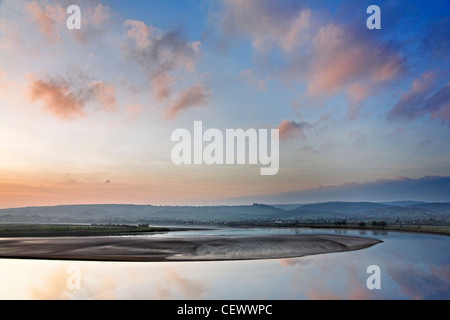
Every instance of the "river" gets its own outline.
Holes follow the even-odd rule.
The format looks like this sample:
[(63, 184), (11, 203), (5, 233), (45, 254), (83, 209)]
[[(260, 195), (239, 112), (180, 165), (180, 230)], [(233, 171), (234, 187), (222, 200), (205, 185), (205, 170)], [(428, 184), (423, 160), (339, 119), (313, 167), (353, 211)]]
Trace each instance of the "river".
[[(296, 234), (310, 233), (360, 236), (379, 239), (383, 242), (362, 250), (314, 255), (297, 258), (242, 261), (179, 262), (95, 262), (4, 259), (0, 261), (0, 299), (186, 299), (345, 299), (450, 299), (450, 237), (434, 235), (394, 232), (380, 232), (334, 229), (277, 228), (266, 229), (261, 228), (221, 228), (212, 230), (195, 230), (174, 232), (169, 235), (175, 237), (207, 235), (237, 235)], [(369, 266), (379, 266), (378, 280), (380, 288), (368, 289), (367, 280), (374, 275), (366, 271)], [(158, 237), (162, 235), (138, 235), (138, 237)]]

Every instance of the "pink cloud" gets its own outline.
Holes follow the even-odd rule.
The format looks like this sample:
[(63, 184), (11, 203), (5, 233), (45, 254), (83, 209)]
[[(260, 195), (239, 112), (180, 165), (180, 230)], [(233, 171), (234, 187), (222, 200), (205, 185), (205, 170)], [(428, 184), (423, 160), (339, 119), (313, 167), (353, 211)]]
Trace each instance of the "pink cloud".
[(93, 8), (89, 8), (88, 11), (88, 15), (93, 24), (98, 25), (102, 24), (104, 22), (108, 19), (110, 18), (109, 8), (101, 4), (99, 4)]
[[(57, 25), (63, 23), (64, 23), (66, 14), (65, 10), (61, 6), (57, 5), (51, 6), (53, 5), (45, 4), (41, 5), (36, 1), (32, 1), (25, 6), (26, 10), (32, 18), (48, 41), (52, 43), (61, 41), (61, 38), (57, 28), (61, 28)], [(66, 24), (62, 24), (63, 26)]]
[(308, 127), (310, 126), (308, 123), (304, 122), (300, 122), (300, 123), (292, 121), (287, 120), (283, 120), (278, 126), (277, 129), (279, 129), (279, 134), (280, 140), (286, 140), (292, 138), (296, 136), (304, 137), (304, 134), (303, 129)]
[(30, 100), (33, 102), (40, 100), (43, 104), (45, 110), (61, 120), (70, 120), (78, 116), (84, 116), (86, 115), (83, 109), (84, 105), (71, 91), (67, 83), (52, 83), (39, 80), (34, 80), (30, 86)]
[(116, 105), (115, 90), (112, 85), (108, 85), (101, 81), (95, 81), (91, 82), (86, 85), (79, 85), (73, 81), (69, 81), (63, 78), (53, 78), (49, 77), (37, 80), (30, 76), (29, 93), (29, 98), (31, 102), (41, 101), (44, 110), (61, 120), (72, 120), (78, 117), (87, 116), (86, 108), (89, 103), (97, 103), (101, 106), (100, 110), (112, 112), (116, 110)]
[(96, 81), (89, 84), (88, 86), (96, 100), (102, 105), (105, 110), (110, 111), (115, 111), (117, 102), (115, 96), (115, 88), (111, 85), (107, 85), (101, 81)]
[(223, 0), (224, 11), (219, 22), (220, 29), (226, 34), (248, 37), (252, 40), (253, 47), (259, 51), (266, 51), (276, 45), (286, 51), (292, 50), (310, 27), (311, 23), (311, 11), (308, 9), (298, 11), (294, 10), (280, 10), (280, 6), (277, 6), (276, 2), (253, 0), (239, 1), (241, 0)]
[(275, 68), (276, 77), (282, 81), (292, 81), (305, 83), (307, 87), (305, 99), (310, 99), (309, 104), (318, 99), (331, 97), (336, 94), (343, 94), (347, 96), (349, 104), (348, 118), (354, 119), (358, 116), (362, 101), (382, 85), (398, 76), (403, 70), (402, 59), (391, 46), (375, 39), (364, 37), (357, 31), (347, 26), (335, 22), (324, 24), (318, 19), (320, 12), (312, 10), (298, 3), (293, 3), (280, 5), (275, 1), (266, 1), (250, 0), (246, 1), (232, 0), (222, 0), (223, 7), (220, 15), (216, 16), (220, 32), (225, 36), (223, 41), (234, 37), (249, 38), (260, 61), (267, 70), (271, 69), (270, 61), (264, 57), (267, 52), (273, 49), (283, 54), (286, 62), (282, 68)]
[(363, 100), (369, 95), (370, 91), (367, 87), (364, 86), (359, 83), (355, 83), (348, 88), (347, 95), (348, 99), (354, 104), (358, 104), (359, 103)]
[(154, 29), (147, 26), (144, 22), (135, 20), (124, 20), (124, 26), (128, 28), (127, 33), (127, 37), (134, 40), (136, 45), (137, 49), (144, 49), (150, 45), (150, 36)]
[(74, 32), (70, 32), (70, 35), (73, 36), (76, 41), (82, 44), (90, 42), (98, 44), (99, 42), (103, 41), (103, 35), (110, 31), (113, 27), (116, 22), (113, 18), (113, 14), (108, 6), (103, 5), (99, 3), (95, 6), (83, 7), (81, 8), (82, 12), (81, 29)]
[(359, 114), (359, 110), (361, 107), (361, 102), (369, 96), (370, 92), (370, 90), (365, 86), (359, 83), (355, 83), (348, 88), (347, 93), (347, 99), (349, 102), (349, 106), (348, 117), (351, 121), (357, 118)]
[(195, 86), (189, 88), (178, 94), (179, 95), (168, 104), (165, 115), (167, 119), (171, 120), (175, 118), (181, 111), (189, 108), (198, 107), (205, 105), (208, 101), (209, 97), (209, 93), (205, 91), (205, 88), (201, 86)]
[(299, 39), (302, 35), (302, 33), (310, 27), (311, 11), (307, 9), (300, 12), (296, 18), (292, 20), (287, 31), (281, 38), (281, 46), (284, 50), (288, 51), (298, 44)]
[(394, 55), (390, 55), (387, 60), (377, 65), (375, 69), (374, 68), (372, 77), (375, 82), (382, 82), (387, 81), (394, 78), (400, 71), (401, 67), (401, 63), (399, 57), (398, 57)]
[(427, 99), (424, 107), (427, 111), (431, 112), (431, 118), (440, 120), (445, 123), (450, 124), (450, 82), (449, 82), (440, 89), (433, 95)]
[(154, 27), (146, 25), (144, 22), (135, 20), (127, 20), (123, 22), (126, 29), (126, 40), (129, 40), (131, 45), (127, 45), (125, 50), (129, 57), (140, 65), (147, 72), (151, 72), (150, 76), (156, 73), (168, 72), (180, 69), (193, 70), (195, 63), (201, 52), (200, 48), (201, 44), (199, 41), (189, 42), (184, 36), (180, 30), (167, 32), (165, 33)]
[(166, 102), (166, 106), (165, 115), (167, 119), (172, 119), (183, 110), (196, 106), (204, 105), (210, 93), (206, 93), (202, 85), (192, 86), (183, 91), (179, 91), (173, 87), (178, 85), (187, 79), (186, 74), (191, 78), (197, 61), (201, 53), (201, 43), (198, 41), (189, 42), (184, 36), (181, 30), (166, 32), (165, 33), (154, 27), (146, 25), (144, 22), (135, 20), (126, 20), (124, 23), (126, 34), (125, 41), (128, 42), (124, 50), (130, 61), (135, 63), (142, 69), (143, 73), (148, 80), (149, 87), (154, 98), (160, 103)]
[(434, 92), (433, 91), (437, 77), (434, 72), (428, 70), (422, 74), (419, 78), (414, 79), (409, 90), (401, 95), (399, 100), (390, 111), (387, 116), (388, 120), (394, 120), (399, 119), (412, 120), (425, 115), (429, 115), (433, 119), (437, 119), (445, 123), (450, 124), (450, 82)]
[(307, 93), (313, 97), (321, 95), (332, 95), (341, 91), (346, 91), (347, 86), (353, 86), (361, 80), (371, 79), (372, 84), (383, 81), (390, 80), (400, 73), (401, 69), (401, 63), (400, 58), (386, 47), (374, 44), (354, 36), (351, 31), (340, 25), (330, 24), (320, 28), (313, 41), (314, 51), (314, 56), (311, 68), (307, 77), (308, 85)]
[(156, 74), (151, 78), (150, 83), (151, 88), (156, 99), (160, 102), (171, 97), (171, 87), (175, 82), (175, 78), (171, 76), (168, 72), (162, 72), (157, 74)]

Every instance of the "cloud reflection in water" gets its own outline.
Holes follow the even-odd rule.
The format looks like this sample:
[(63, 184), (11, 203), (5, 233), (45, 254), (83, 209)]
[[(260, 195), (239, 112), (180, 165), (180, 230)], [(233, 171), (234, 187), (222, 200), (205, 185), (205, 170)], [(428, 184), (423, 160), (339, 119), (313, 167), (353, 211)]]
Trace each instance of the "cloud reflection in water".
[[(106, 262), (0, 260), (0, 299), (202, 299), (450, 299), (450, 242), (448, 237), (394, 233), (374, 236), (385, 242), (363, 250), (286, 259), (270, 260), (206, 262), (118, 263)], [(379, 265), (381, 269), (381, 290), (369, 290), (366, 286), (366, 267), (373, 264)], [(72, 290), (67, 287), (68, 267), (76, 265), (81, 273), (81, 288)], [(357, 231), (349, 231), (349, 235), (358, 235)]]

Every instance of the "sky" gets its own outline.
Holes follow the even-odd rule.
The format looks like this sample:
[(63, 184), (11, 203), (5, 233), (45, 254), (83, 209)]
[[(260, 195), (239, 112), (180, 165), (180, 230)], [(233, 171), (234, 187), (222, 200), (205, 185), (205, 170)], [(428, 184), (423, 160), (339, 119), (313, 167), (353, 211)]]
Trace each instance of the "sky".
[[(78, 0), (0, 0), (0, 208), (73, 204), (94, 204), (113, 203), (169, 205), (225, 204), (229, 199), (250, 199), (265, 195), (272, 195), (383, 182), (415, 181), (416, 191), (400, 200), (424, 200), (434, 191), (424, 187), (424, 196), (420, 197), (421, 182), (450, 177), (450, 2), (445, 0), (425, 1), (406, 1), (184, 0), (122, 1)], [(170, 158), (175, 143), (170, 138), (174, 130), (184, 128), (193, 132), (194, 121), (202, 121), (204, 129), (278, 129), (280, 136), (280, 169), (276, 175), (261, 176), (259, 165), (175, 165)], [(381, 29), (367, 29), (366, 22), (370, 15), (366, 11), (369, 5), (378, 5), (381, 10)], [(72, 14), (65, 12), (70, 5), (80, 6), (81, 29), (69, 29), (65, 23)], [(450, 201), (448, 192), (443, 192), (437, 201)], [(359, 192), (360, 200), (367, 200), (370, 195)], [(314, 199), (327, 201), (329, 194)]]

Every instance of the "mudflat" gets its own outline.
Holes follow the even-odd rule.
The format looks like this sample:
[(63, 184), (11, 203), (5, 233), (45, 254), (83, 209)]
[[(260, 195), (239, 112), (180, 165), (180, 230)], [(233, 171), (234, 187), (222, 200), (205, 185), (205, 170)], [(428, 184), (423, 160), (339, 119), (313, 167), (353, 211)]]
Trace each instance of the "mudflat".
[(271, 259), (300, 257), (309, 255), (349, 251), (363, 249), (382, 242), (381, 240), (369, 238), (343, 235), (319, 234), (301, 234), (296, 235), (240, 236), (188, 236), (168, 237), (134, 236), (123, 237), (119, 236), (57, 237), (13, 238), (6, 238), (0, 239), (0, 258), (26, 259), (65, 260), (109, 261), (198, 261), (241, 260)]

